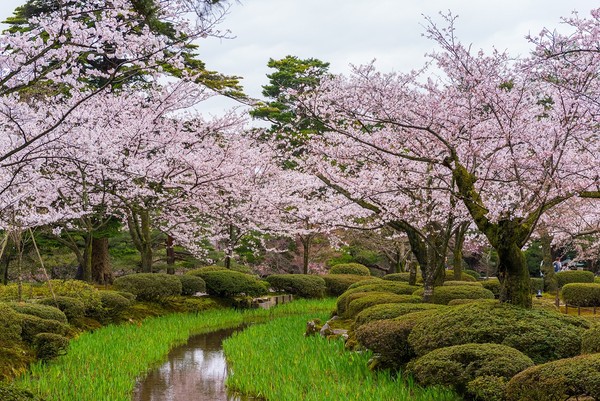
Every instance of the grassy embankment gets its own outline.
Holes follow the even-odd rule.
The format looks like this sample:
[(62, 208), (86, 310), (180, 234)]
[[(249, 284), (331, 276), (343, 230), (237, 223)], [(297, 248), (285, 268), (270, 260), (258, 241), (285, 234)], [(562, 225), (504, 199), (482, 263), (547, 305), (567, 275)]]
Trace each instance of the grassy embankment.
[(368, 368), (368, 361), (372, 356), (370, 352), (357, 353), (345, 351), (343, 340), (327, 340), (319, 336), (304, 338), (303, 334), (307, 319), (318, 317), (325, 321), (328, 316), (324, 314), (320, 316), (306, 315), (280, 318), (263, 325), (252, 326), (225, 340), (224, 349), (232, 372), (227, 381), (228, 386), (242, 393), (263, 397), (269, 401), (343, 401), (350, 400), (373, 401), (401, 401), (405, 400), (418, 401), (453, 401), (462, 399), (448, 390), (437, 388), (420, 388), (410, 381), (392, 377), (387, 371), (371, 372)]
[(32, 365), (29, 373), (16, 380), (16, 384), (44, 397), (48, 401), (130, 401), (136, 378), (143, 375), (147, 370), (165, 359), (170, 349), (179, 344), (186, 342), (191, 335), (204, 333), (262, 319), (302, 313), (325, 313), (332, 310), (335, 304), (334, 298), (317, 301), (308, 301), (300, 300), (268, 310), (259, 309), (242, 312), (229, 309), (212, 310), (195, 314), (174, 314), (166, 316), (146, 319), (142, 323), (106, 326), (93, 332), (85, 333), (72, 341), (68, 354), (48, 364), (37, 363)]

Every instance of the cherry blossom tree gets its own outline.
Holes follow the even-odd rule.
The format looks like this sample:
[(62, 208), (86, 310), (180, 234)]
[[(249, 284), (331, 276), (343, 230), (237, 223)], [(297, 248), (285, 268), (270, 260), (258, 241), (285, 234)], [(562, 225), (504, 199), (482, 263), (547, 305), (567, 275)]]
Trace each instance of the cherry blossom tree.
[[(346, 176), (364, 176), (344, 188), (349, 196), (362, 200), (371, 195), (358, 192), (365, 186), (389, 181), (377, 170), (354, 169), (351, 160), (365, 164), (367, 159), (384, 166), (386, 159), (393, 160), (393, 171), (400, 173), (399, 190), (389, 197), (397, 201), (396, 194), (408, 191), (422, 191), (421, 199), (448, 199), (433, 210), (416, 203), (407, 204), (405, 216), (420, 211), (424, 216), (445, 215), (453, 207), (464, 208), (478, 229), (483, 233), (499, 255), (498, 275), (502, 283), (501, 301), (524, 306), (531, 306), (528, 270), (521, 248), (527, 243), (541, 216), (570, 197), (596, 194), (599, 174), (600, 143), (591, 104), (574, 95), (575, 91), (540, 78), (539, 64), (530, 60), (517, 61), (498, 50), (487, 56), (481, 51), (474, 53), (458, 41), (454, 34), (454, 17), (447, 16), (447, 28), (438, 28), (431, 20), (426, 34), (438, 44), (440, 51), (431, 55), (436, 71), (428, 79), (424, 75), (428, 70), (406, 74), (381, 74), (371, 65), (357, 68), (350, 78), (339, 76), (325, 81), (311, 95), (301, 99), (304, 112), (322, 121), (327, 128), (323, 135), (314, 137), (310, 153), (321, 160), (316, 165), (327, 172), (343, 167)], [(323, 143), (333, 151), (325, 160), (321, 158)], [(350, 155), (341, 154), (348, 149), (353, 149)], [(596, 82), (585, 87), (595, 88)]]

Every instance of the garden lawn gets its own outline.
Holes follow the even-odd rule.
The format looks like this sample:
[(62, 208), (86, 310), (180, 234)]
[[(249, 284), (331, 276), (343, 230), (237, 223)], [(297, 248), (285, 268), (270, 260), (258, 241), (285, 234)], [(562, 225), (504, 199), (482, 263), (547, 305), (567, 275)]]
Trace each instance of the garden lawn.
[(448, 390), (439, 388), (419, 388), (409, 380), (397, 379), (385, 371), (373, 372), (368, 369), (368, 361), (373, 355), (369, 352), (360, 353), (345, 351), (343, 340), (328, 340), (319, 336), (303, 337), (307, 320), (318, 317), (325, 321), (329, 317), (325, 314), (317, 315), (304, 314), (300, 316), (286, 317), (274, 320), (265, 324), (252, 326), (225, 340), (223, 346), (230, 370), (227, 383), (230, 388), (242, 393), (261, 397), (269, 401), (345, 401), (350, 400), (373, 401), (400, 401), (404, 400), (419, 401), (448, 401), (461, 400), (460, 397)]
[(142, 376), (151, 368), (165, 360), (170, 349), (187, 341), (190, 336), (229, 327), (234, 327), (246, 322), (294, 314), (312, 312), (322, 314), (335, 308), (335, 299), (307, 301), (299, 300), (267, 310), (258, 309), (242, 312), (229, 309), (214, 310), (195, 314), (174, 314), (166, 316), (146, 319), (141, 324), (128, 324), (104, 327), (93, 332), (86, 333), (71, 342), (68, 354), (48, 364), (37, 363), (31, 366), (30, 372), (16, 380), (16, 385), (26, 388), (49, 401), (130, 401), (137, 378)]

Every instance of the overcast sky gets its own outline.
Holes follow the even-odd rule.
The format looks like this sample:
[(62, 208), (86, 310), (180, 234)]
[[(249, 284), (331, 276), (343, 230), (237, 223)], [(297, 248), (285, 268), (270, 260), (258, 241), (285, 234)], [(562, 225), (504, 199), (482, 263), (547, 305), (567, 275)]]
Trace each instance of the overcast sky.
[[(235, 38), (230, 40), (206, 39), (201, 42), (200, 56), (211, 70), (244, 77), (243, 84), (249, 96), (260, 97), (261, 85), (268, 84), (266, 64), (270, 58), (278, 59), (290, 55), (306, 58), (314, 57), (331, 63), (331, 72), (349, 72), (349, 64), (365, 64), (376, 58), (376, 66), (383, 71), (407, 71), (422, 66), (425, 61), (424, 54), (434, 49), (434, 44), (422, 37), (425, 14), (442, 21), (437, 12), (450, 10), (459, 16), (456, 33), (464, 43), (472, 43), (475, 49), (489, 49), (493, 46), (501, 50), (508, 49), (512, 55), (528, 53), (529, 45), (524, 38), (527, 33), (537, 34), (544, 26), (554, 28), (559, 27), (560, 16), (569, 16), (573, 10), (587, 17), (591, 9), (598, 6), (598, 1), (586, 0), (381, 0), (376, 2), (364, 0), (242, 0), (232, 5), (220, 28), (224, 30), (229, 29)], [(4, 20), (23, 0), (0, 0), (0, 19)], [(226, 106), (226, 102), (213, 102), (207, 107), (206, 112), (220, 114), (219, 110)]]

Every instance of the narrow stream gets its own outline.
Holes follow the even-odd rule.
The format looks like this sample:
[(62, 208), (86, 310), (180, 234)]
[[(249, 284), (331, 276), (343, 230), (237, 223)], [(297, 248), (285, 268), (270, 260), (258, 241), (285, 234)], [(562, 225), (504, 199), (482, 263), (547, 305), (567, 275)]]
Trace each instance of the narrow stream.
[(222, 341), (243, 328), (231, 328), (191, 337), (187, 344), (175, 348), (169, 353), (168, 360), (161, 366), (149, 372), (146, 377), (138, 381), (133, 396), (133, 401), (246, 401), (252, 399), (229, 393), (224, 385), (227, 374), (227, 366), (222, 348)]

